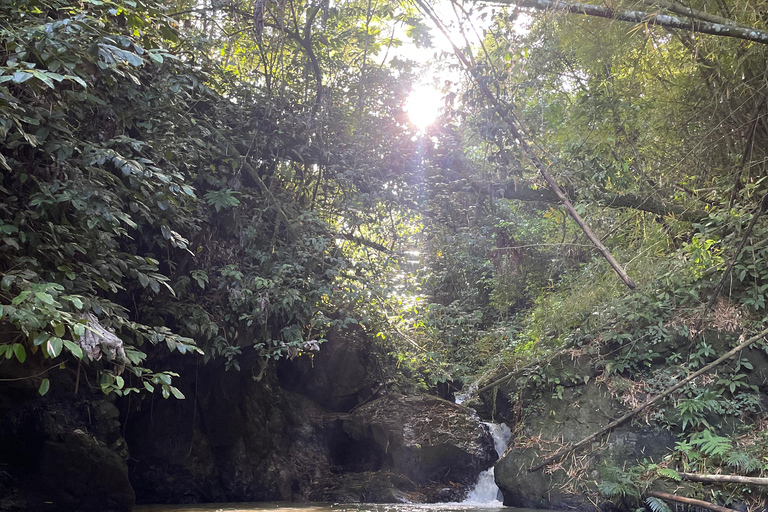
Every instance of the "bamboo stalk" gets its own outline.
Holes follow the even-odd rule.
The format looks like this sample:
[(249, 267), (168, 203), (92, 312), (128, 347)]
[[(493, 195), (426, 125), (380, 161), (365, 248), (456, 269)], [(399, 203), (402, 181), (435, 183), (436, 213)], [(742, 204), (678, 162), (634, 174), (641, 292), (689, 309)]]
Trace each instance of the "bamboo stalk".
[(647, 495), (667, 501), (671, 501), (702, 508), (718, 512), (737, 512), (736, 510), (725, 507), (701, 500), (679, 496), (677, 495), (655, 491), (651, 491)]
[(741, 483), (764, 486), (768, 486), (768, 478), (760, 477), (750, 477), (738, 475), (705, 474), (692, 473), (678, 472), (681, 478), (686, 480), (699, 482), (714, 483)]
[(553, 455), (549, 457), (542, 462), (530, 468), (528, 472), (534, 472), (559, 459), (571, 452), (590, 442), (619, 425), (625, 422), (634, 416), (639, 412), (684, 386), (699, 376), (709, 371), (747, 347), (757, 341), (768, 335), (768, 328), (757, 335), (745, 341), (722, 356), (711, 363), (672, 386), (660, 394), (650, 399), (600, 430), (585, 438), (573, 445), (567, 446), (559, 450)]

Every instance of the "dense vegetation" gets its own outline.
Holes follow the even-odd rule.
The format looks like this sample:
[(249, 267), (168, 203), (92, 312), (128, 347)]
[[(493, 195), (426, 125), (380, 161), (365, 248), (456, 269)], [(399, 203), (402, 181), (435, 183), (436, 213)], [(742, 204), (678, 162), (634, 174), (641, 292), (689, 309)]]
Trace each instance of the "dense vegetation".
[[(601, 346), (605, 375), (660, 388), (719, 355), (700, 333), (713, 329), (725, 333), (727, 345), (765, 325), (768, 284), (768, 224), (764, 216), (768, 154), (766, 46), (759, 42), (517, 7), (486, 9), (477, 4), (455, 9), (466, 66), (443, 54), (445, 108), (438, 122), (421, 134), (407, 121), (403, 106), (420, 68), (396, 53), (401, 37), (428, 46), (433, 38), (416, 5), (370, 0), (340, 2), (199, 2), (0, 0), (0, 118), (1, 218), (0, 359), (29, 366), (35, 374), (74, 364), (96, 377), (105, 393), (155, 392), (183, 398), (170, 373), (153, 368), (146, 357), (161, 345), (237, 372), (244, 357), (270, 361), (320, 350), (326, 331), (358, 323), (391, 353), (412, 384), (426, 388), (459, 379), (478, 385), (565, 348)], [(744, 379), (751, 363), (737, 358), (711, 382), (687, 389), (670, 403), (660, 423), (680, 434), (679, 454), (689, 462), (758, 474), (766, 470), (768, 439), (757, 427), (723, 438), (707, 414), (753, 421), (762, 413), (758, 390)], [(633, 292), (622, 284), (546, 186), (499, 107), (509, 113), (590, 226), (639, 285)], [(762, 28), (764, 5), (753, 1), (731, 0), (706, 7), (742, 26)], [(618, 475), (606, 494), (641, 496)], [(531, 374), (555, 394), (560, 386), (533, 363)], [(518, 31), (521, 16), (532, 16), (529, 30)]]

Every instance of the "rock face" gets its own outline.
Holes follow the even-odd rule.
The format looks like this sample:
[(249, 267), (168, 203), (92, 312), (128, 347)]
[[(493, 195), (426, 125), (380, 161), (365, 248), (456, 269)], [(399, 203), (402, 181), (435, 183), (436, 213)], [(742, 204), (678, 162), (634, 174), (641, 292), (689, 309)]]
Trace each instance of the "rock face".
[[(516, 442), (495, 464), (495, 479), (504, 497), (504, 505), (525, 508), (544, 508), (593, 511), (595, 507), (586, 494), (596, 493), (596, 487), (601, 478), (600, 470), (604, 465), (613, 466), (631, 465), (645, 458), (659, 460), (674, 446), (675, 438), (669, 431), (627, 426), (618, 428), (605, 438), (594, 443), (592, 452), (586, 454), (582, 451), (562, 465), (556, 465), (534, 472), (527, 471), (564, 444), (577, 442), (600, 429), (625, 412), (626, 408), (600, 385), (586, 384), (563, 389), (562, 398), (546, 398), (540, 413), (530, 416)], [(586, 487), (573, 484), (575, 476), (583, 477), (583, 481), (589, 482)], [(607, 502), (602, 508), (611, 508)]]
[(293, 360), (282, 359), (277, 365), (277, 374), (279, 383), (282, 388), (302, 394), (329, 410), (337, 412), (347, 412), (363, 401), (369, 399), (384, 379), (378, 362), (377, 355), (371, 352), (371, 346), (361, 328), (355, 327), (343, 333), (333, 331), (328, 334), (328, 340), (321, 347), (320, 351), (308, 357), (300, 357)]
[(343, 430), (351, 439), (346, 448), (350, 462), (354, 464), (370, 464), (373, 470), (382, 469), (406, 476), (417, 484), (435, 482), (468, 485), (474, 482), (481, 471), (488, 468), (496, 459), (492, 438), (486, 427), (470, 414), (469, 409), (429, 395), (417, 395), (407, 396), (392, 394), (363, 405), (343, 420)]
[[(522, 376), (493, 393), (484, 394), (481, 411), (494, 410), (511, 423), (518, 422), (514, 443), (495, 465), (495, 479), (504, 497), (504, 505), (517, 507), (580, 510), (595, 510), (596, 505), (605, 510), (621, 510), (622, 504), (612, 502), (598, 492), (597, 486), (607, 474), (606, 469), (612, 467), (630, 467), (644, 460), (659, 462), (674, 449), (676, 437), (670, 429), (660, 425), (674, 423), (677, 413), (672, 404), (662, 402), (594, 441), (591, 445), (567, 456), (564, 460), (534, 472), (527, 471), (565, 445), (578, 442), (601, 429), (647, 399), (650, 391), (658, 394), (675, 381), (654, 378), (664, 369), (666, 357), (677, 350), (673, 343), (664, 347), (667, 352), (649, 361), (650, 367), (661, 370), (645, 381), (633, 381), (616, 374), (607, 377), (597, 365), (598, 354), (587, 355), (587, 350), (577, 350), (555, 357), (534, 379)], [(750, 360), (754, 368), (746, 378), (761, 390), (757, 397), (766, 403), (768, 359), (762, 349), (744, 350), (742, 357)], [(709, 333), (708, 340), (715, 348), (716, 353), (724, 353), (729, 347), (724, 337)], [(735, 427), (733, 419), (713, 417), (708, 421), (725, 432)], [(688, 345), (688, 339), (680, 339), (680, 352)]]
[(25, 379), (11, 383), (3, 383), (0, 412), (0, 510), (42, 510), (93, 512), (128, 512), (134, 507), (135, 495), (128, 477), (125, 443), (120, 434), (119, 410), (102, 395), (90, 396), (87, 388), (74, 398), (67, 379), (56, 378), (45, 398), (38, 395), (35, 379)]
[(21, 375), (0, 375), (23, 378), (0, 389), (0, 511), (46, 510), (89, 512), (128, 512), (135, 503), (173, 503), (302, 500), (353, 502), (457, 501), (496, 458), (492, 438), (484, 425), (466, 408), (430, 395), (402, 395), (386, 385), (374, 354), (367, 352), (362, 332), (344, 336), (332, 336), (315, 357), (284, 361), (263, 371), (257, 358), (240, 358), (241, 371), (224, 372), (220, 364), (199, 365), (192, 357), (165, 354), (156, 366), (179, 372), (181, 376), (175, 383), (187, 399), (162, 399), (158, 393), (129, 394), (113, 403), (81, 382), (79, 395), (73, 396), (75, 370), (64, 370), (45, 398), (37, 395), (38, 382)]
[(257, 382), (249, 368), (239, 372), (223, 372), (212, 369), (201, 369), (196, 383), (185, 379), (179, 384), (187, 400), (164, 400), (149, 396), (140, 404), (132, 404), (127, 420), (126, 438), (131, 452), (131, 480), (142, 503), (183, 503), (229, 501), (267, 501), (300, 499), (308, 494), (315, 480), (331, 469), (327, 446), (330, 433), (324, 417), (328, 412), (301, 395), (281, 390), (270, 376), (265, 375), (263, 380)]
[(241, 359), (241, 372), (225, 372), (213, 366), (201, 366), (198, 371), (181, 370), (179, 386), (187, 400), (165, 400), (148, 395), (131, 397), (123, 405), (126, 436), (131, 455), (130, 477), (140, 503), (173, 503), (235, 501), (308, 500), (350, 502), (448, 501), (458, 499), (481, 471), (488, 468), (496, 458), (492, 440), (485, 427), (464, 408), (438, 398), (424, 395), (407, 396), (391, 393), (373, 400), (374, 391), (386, 393), (374, 355), (367, 353), (362, 332), (331, 336), (315, 356), (280, 362), (275, 371), (262, 372), (258, 362), (249, 367)]

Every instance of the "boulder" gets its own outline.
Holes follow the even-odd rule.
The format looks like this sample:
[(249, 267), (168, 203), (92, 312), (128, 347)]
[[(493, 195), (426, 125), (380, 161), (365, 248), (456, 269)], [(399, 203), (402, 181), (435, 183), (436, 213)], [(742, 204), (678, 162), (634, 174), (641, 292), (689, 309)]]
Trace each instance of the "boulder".
[(281, 387), (308, 397), (320, 405), (335, 412), (347, 412), (365, 400), (370, 398), (379, 387), (381, 370), (378, 363), (378, 355), (372, 352), (372, 345), (368, 340), (368, 336), (360, 327), (351, 327), (341, 332), (331, 330), (327, 336), (327, 341), (320, 345), (320, 350), (294, 359), (282, 359), (277, 364), (277, 375)]
[(106, 511), (130, 511), (135, 503), (135, 494), (128, 477), (127, 467), (124, 460), (116, 453), (81, 429), (76, 429), (57, 438), (47, 440), (43, 445), (38, 472), (40, 485), (48, 489), (46, 493), (53, 509), (63, 511), (97, 512)]
[(475, 482), (480, 472), (491, 466), (496, 459), (493, 441), (487, 427), (467, 408), (430, 395), (415, 395), (407, 396), (392, 393), (360, 407), (343, 419), (343, 431), (350, 438), (346, 444), (347, 466), (367, 462), (372, 470), (384, 470), (403, 475), (418, 485), (438, 483), (468, 486)]
[(131, 452), (130, 475), (140, 503), (174, 503), (306, 500), (320, 478), (332, 472), (328, 445), (337, 427), (325, 417), (331, 413), (300, 394), (287, 391), (279, 387), (272, 372), (266, 372), (259, 380), (259, 367), (227, 372), (212, 366), (200, 368), (199, 373), (182, 371), (178, 386), (185, 395), (186, 400), (166, 400), (149, 394), (126, 410), (126, 438)]
[[(504, 497), (504, 505), (525, 508), (539, 508), (593, 511), (596, 507), (592, 500), (597, 494), (597, 485), (601, 478), (601, 469), (605, 467), (631, 465), (643, 459), (659, 460), (674, 447), (675, 437), (666, 430), (626, 424), (593, 443), (592, 450), (578, 452), (575, 457), (568, 456), (565, 462), (551, 465), (535, 472), (528, 470), (565, 444), (577, 442), (602, 428), (627, 410), (626, 406), (613, 397), (604, 386), (592, 383), (563, 388), (561, 396), (540, 397), (542, 406), (536, 410), (532, 407), (514, 443), (495, 465), (495, 479)], [(601, 507), (611, 509), (611, 504), (604, 500)]]

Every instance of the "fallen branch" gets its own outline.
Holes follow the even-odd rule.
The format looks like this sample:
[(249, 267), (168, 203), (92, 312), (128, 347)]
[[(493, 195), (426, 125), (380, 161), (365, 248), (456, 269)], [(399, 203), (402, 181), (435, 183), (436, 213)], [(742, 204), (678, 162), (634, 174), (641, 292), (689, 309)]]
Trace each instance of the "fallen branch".
[(714, 23), (690, 18), (681, 18), (671, 15), (629, 10), (615, 10), (603, 5), (599, 5), (580, 3), (572, 3), (556, 0), (494, 0), (494, 3), (531, 7), (541, 10), (554, 11), (600, 17), (608, 19), (652, 26), (656, 25), (669, 29), (675, 29), (746, 40), (762, 44), (768, 44), (768, 32), (760, 29), (744, 27), (733, 24)]
[[(627, 208), (647, 212), (665, 217), (670, 216), (682, 221), (691, 222), (700, 221), (708, 215), (707, 211), (687, 208), (681, 205), (671, 204), (657, 200), (649, 196), (643, 197), (630, 194), (613, 194), (605, 192), (599, 194), (595, 197), (591, 198), (598, 206), (610, 208)], [(490, 190), (494, 198), (502, 198), (530, 202), (542, 202), (560, 204), (560, 198), (551, 190), (547, 188), (535, 188), (533, 184), (524, 182), (514, 181), (505, 183), (491, 185)], [(477, 192), (489, 191), (489, 186), (478, 181), (472, 185)], [(575, 200), (579, 200), (574, 190), (565, 190), (566, 194)]]
[(742, 483), (763, 486), (768, 486), (768, 478), (760, 477), (750, 477), (737, 475), (703, 474), (678, 472), (681, 478), (686, 480), (699, 482), (714, 483)]
[(745, 341), (722, 356), (674, 385), (668, 388), (660, 394), (648, 400), (642, 404), (611, 423), (604, 428), (583, 439), (575, 444), (564, 447), (537, 465), (530, 468), (528, 472), (534, 472), (572, 452), (583, 446), (625, 422), (654, 403), (669, 395), (680, 388), (729, 359), (745, 348), (768, 335), (768, 328), (757, 335)]
[(647, 495), (667, 501), (670, 501), (685, 504), (710, 510), (717, 512), (737, 512), (736, 510), (725, 507), (701, 500), (689, 498), (667, 493), (655, 491), (651, 491)]

